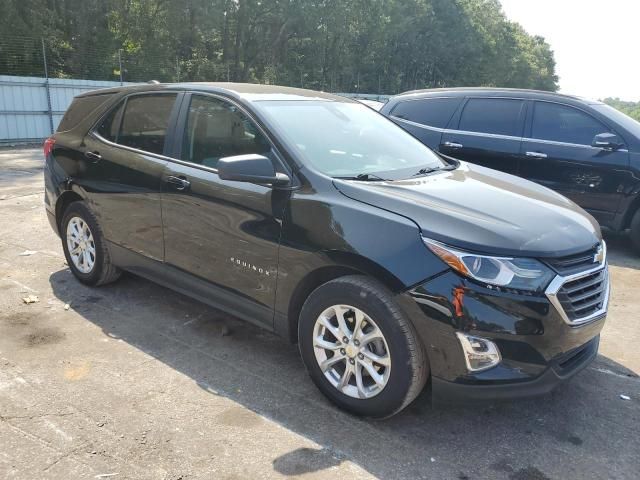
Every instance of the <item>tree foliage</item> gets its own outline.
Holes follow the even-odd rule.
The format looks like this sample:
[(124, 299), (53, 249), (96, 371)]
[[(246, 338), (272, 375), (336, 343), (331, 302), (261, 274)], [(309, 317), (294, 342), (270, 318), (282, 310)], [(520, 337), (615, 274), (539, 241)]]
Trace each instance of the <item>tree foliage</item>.
[(24, 41), (24, 50), (2, 48), (9, 40), (0, 32), (0, 74), (7, 73), (22, 54), (23, 66), (37, 68), (39, 38), (33, 38), (36, 31), (45, 37), (52, 75), (107, 79), (118, 79), (120, 61), (124, 64), (125, 80), (239, 81), (281, 84), (333, 91), (393, 93), (418, 88), (483, 85), (557, 90), (553, 52), (543, 38), (528, 35), (519, 24), (507, 21), (498, 0), (5, 0), (0, 19), (0, 31)]
[(619, 110), (634, 119), (640, 122), (640, 102), (623, 101), (618, 98), (607, 98), (602, 100), (607, 104)]

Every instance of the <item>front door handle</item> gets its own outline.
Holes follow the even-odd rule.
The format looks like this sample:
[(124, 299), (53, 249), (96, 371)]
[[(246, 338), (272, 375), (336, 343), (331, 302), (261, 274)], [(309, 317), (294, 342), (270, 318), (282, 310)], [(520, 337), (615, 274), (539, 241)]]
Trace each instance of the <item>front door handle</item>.
[(86, 151), (84, 155), (90, 162), (95, 163), (101, 160), (101, 155), (96, 151)]
[(450, 142), (448, 141), (443, 143), (443, 146), (451, 148), (458, 149), (463, 148), (463, 145), (459, 143), (455, 142)]
[(547, 154), (540, 152), (528, 151), (524, 154), (528, 157), (541, 158), (547, 158), (548, 156)]
[(189, 188), (191, 184), (185, 177), (169, 176), (166, 179), (167, 183), (168, 183), (176, 189), (176, 190), (183, 191)]

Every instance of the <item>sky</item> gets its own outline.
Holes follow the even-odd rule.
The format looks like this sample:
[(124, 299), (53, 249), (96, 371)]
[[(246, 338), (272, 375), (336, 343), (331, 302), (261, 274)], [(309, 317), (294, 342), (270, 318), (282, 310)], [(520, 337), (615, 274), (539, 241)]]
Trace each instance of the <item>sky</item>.
[(631, 101), (640, 101), (640, 37), (638, 33), (640, 26), (640, 0), (501, 0), (504, 11), (508, 18), (521, 24), (529, 34), (543, 36), (554, 51), (561, 92), (596, 99), (615, 97)]

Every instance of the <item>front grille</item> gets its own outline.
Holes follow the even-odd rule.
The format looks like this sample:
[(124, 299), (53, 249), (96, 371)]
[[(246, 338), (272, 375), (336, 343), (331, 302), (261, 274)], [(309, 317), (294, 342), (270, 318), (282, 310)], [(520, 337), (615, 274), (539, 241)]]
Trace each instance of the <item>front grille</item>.
[(564, 283), (557, 293), (557, 297), (565, 312), (570, 321), (574, 321), (579, 320), (594, 314), (604, 308), (607, 300), (608, 284), (608, 273), (606, 268), (592, 273), (586, 276)]
[(545, 259), (546, 263), (560, 275), (567, 276), (593, 268), (598, 265), (595, 259), (599, 245), (597, 245), (587, 251), (572, 255), (563, 257), (549, 259)]

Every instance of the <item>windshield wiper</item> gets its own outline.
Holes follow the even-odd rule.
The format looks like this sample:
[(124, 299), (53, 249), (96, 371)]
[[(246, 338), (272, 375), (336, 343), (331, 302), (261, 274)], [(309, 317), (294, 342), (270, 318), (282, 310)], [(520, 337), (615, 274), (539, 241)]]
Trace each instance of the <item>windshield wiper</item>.
[(450, 164), (452, 165), (447, 165), (443, 167), (436, 167), (422, 168), (412, 176), (426, 175), (434, 172), (441, 171), (448, 171), (457, 168), (457, 165), (454, 165)]
[(346, 180), (372, 181), (388, 181), (388, 179), (383, 178), (374, 174), (368, 173), (362, 173), (354, 176), (336, 177), (335, 178)]

